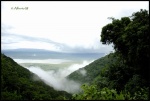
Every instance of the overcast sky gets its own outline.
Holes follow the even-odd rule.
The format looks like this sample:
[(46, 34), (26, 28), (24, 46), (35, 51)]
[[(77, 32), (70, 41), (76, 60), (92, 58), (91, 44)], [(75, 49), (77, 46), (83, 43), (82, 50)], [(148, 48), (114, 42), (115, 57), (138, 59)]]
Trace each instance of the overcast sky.
[[(149, 10), (149, 2), (147, 1), (130, 2), (130, 1), (111, 2), (97, 1), (42, 1), (38, 2), (30, 1), (1, 1), (1, 23), (2, 27), (1, 36), (1, 44), (2, 49), (11, 49), (26, 48), (45, 49), (54, 51), (69, 52), (98, 52), (103, 53), (103, 52), (107, 53), (113, 50), (112, 45), (103, 45), (100, 41), (101, 28), (112, 21), (106, 18), (110, 17), (114, 17), (119, 19), (125, 16), (131, 16), (133, 12), (137, 12), (141, 9), (145, 9)], [(24, 8), (26, 9), (16, 9), (15, 7)]]

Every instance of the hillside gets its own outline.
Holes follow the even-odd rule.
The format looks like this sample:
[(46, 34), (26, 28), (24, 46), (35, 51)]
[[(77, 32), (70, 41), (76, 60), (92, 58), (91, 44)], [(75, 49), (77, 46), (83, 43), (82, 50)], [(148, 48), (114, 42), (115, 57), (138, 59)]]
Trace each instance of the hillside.
[(8, 57), (3, 54), (1, 54), (1, 100), (58, 100), (63, 100), (65, 98), (69, 99), (71, 96), (71, 95), (64, 91), (57, 91), (55, 90), (51, 87), (47, 85), (41, 81), (38, 80), (38, 81), (33, 80), (33, 77), (37, 76), (36, 75), (32, 73), (28, 70), (19, 65), (12, 59)]
[[(101, 71), (104, 67), (108, 67), (109, 65), (113, 64), (116, 59), (115, 58), (113, 53), (110, 54), (96, 60), (90, 64), (84, 67), (79, 69), (80, 70), (75, 71), (66, 77), (69, 79), (75, 80), (76, 81), (82, 84), (86, 83), (88, 84), (92, 84), (95, 80), (96, 79), (99, 77)], [(85, 75), (82, 74), (83, 70), (85, 73)]]
[[(150, 56), (149, 51), (150, 53), (149, 38), (150, 40), (149, 33), (149, 14), (147, 10), (140, 9), (140, 11), (136, 12), (135, 12), (129, 17), (121, 17), (120, 19), (116, 19), (112, 17), (109, 18), (113, 21), (102, 28), (101, 35), (101, 42), (106, 45), (113, 44), (114, 51), (113, 55), (116, 57), (112, 57), (112, 60), (116, 59), (111, 64), (106, 62), (112, 61), (110, 60), (109, 60), (105, 62), (100, 59), (90, 64), (84, 68), (83, 69), (87, 72), (87, 76), (83, 77), (77, 73), (77, 71), (72, 74), (70, 74), (68, 78), (76, 80), (79, 79), (79, 82), (85, 83), (89, 83), (89, 85), (85, 84), (81, 87), (83, 91), (83, 92), (74, 96), (74, 99), (81, 100), (91, 100), (144, 100), (149, 100), (149, 88), (150, 84), (149, 75), (149, 64)], [(98, 64), (98, 63), (102, 63), (103, 64)], [(105, 58), (107, 57), (102, 57)]]

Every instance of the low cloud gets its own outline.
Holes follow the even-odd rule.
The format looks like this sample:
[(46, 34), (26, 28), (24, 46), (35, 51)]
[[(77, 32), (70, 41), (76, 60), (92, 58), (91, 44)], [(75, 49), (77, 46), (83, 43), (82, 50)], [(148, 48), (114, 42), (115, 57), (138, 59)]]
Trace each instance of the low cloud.
[(81, 76), (86, 76), (86, 70), (85, 69), (82, 69), (78, 72), (81, 72), (79, 73), (83, 75)]
[[(61, 69), (56, 70), (52, 70), (46, 71), (39, 67), (32, 66), (27, 68), (28, 69), (32, 72), (39, 76), (39, 78), (43, 81), (48, 85), (54, 87), (54, 89), (62, 91), (65, 91), (69, 93), (76, 93), (81, 90), (80, 89), (81, 84), (75, 81), (67, 79), (66, 76), (68, 76), (68, 75), (76, 70), (85, 66), (92, 62), (93, 61), (83, 61), (83, 63), (79, 64), (74, 64), (68, 67)], [(84, 75), (87, 73), (85, 72), (87, 71), (83, 70), (81, 71), (80, 71), (82, 75)], [(34, 80), (38, 80), (38, 78), (34, 76), (33, 78)]]

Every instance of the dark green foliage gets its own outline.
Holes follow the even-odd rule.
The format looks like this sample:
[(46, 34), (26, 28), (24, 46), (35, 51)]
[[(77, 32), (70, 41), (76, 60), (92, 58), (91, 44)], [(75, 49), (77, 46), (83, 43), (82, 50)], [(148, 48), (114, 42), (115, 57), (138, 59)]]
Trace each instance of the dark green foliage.
[[(148, 11), (144, 10), (141, 9), (140, 11), (132, 14), (131, 19), (128, 17), (124, 17), (120, 19), (122, 20), (114, 19), (113, 19), (112, 23), (109, 24), (103, 27), (101, 35), (101, 40), (104, 44), (108, 43), (107, 44), (113, 43), (114, 44), (114, 48), (116, 51), (116, 52), (120, 58), (120, 61), (116, 62), (115, 65), (110, 66), (109, 71), (110, 73), (106, 74), (109, 79), (110, 80), (119, 83), (115, 86), (117, 86), (118, 90), (121, 90), (121, 88), (119, 88), (119, 86), (124, 87), (125, 85), (128, 81), (130, 79), (129, 84), (131, 84), (132, 80), (134, 80), (135, 78), (135, 75), (139, 75), (136, 79), (137, 80), (142, 82), (142, 84), (137, 83), (136, 85), (140, 86), (141, 87), (145, 86), (148, 87), (149, 85), (149, 72), (150, 48), (149, 41), (150, 37), (149, 32), (149, 16)], [(122, 60), (122, 64), (121, 62)]]
[(101, 90), (97, 90), (97, 86), (95, 85), (87, 86), (89, 85), (82, 85), (83, 92), (82, 93), (73, 95), (72, 99), (79, 100), (127, 100), (131, 99), (130, 94), (131, 93), (127, 93), (125, 94), (124, 92), (120, 92), (119, 95), (116, 90), (107, 88), (107, 87), (102, 88)]
[[(150, 84), (149, 75), (149, 70), (150, 64), (149, 66), (150, 56), (150, 47), (149, 42), (150, 38), (149, 31), (149, 16), (148, 11), (144, 10), (141, 10), (138, 12), (132, 14), (131, 18), (127, 17), (123, 17), (119, 20), (120, 19), (111, 18), (109, 19), (112, 19), (112, 23), (108, 24), (102, 28), (101, 37), (101, 42), (104, 44), (109, 44), (113, 43), (115, 51), (112, 58), (103, 64), (96, 64), (96, 62), (101, 63), (102, 61), (101, 59), (97, 60), (91, 64), (87, 65), (85, 68), (87, 71), (87, 74), (93, 74), (92, 79), (94, 80), (86, 81), (84, 79), (80, 79), (85, 82), (83, 83), (91, 82), (92, 85), (83, 87), (83, 91), (79, 94), (73, 96), (73, 99), (77, 99), (79, 100), (84, 99), (84, 100), (88, 99), (103, 100), (149, 100), (149, 88)], [(95, 68), (99, 68), (99, 70), (97, 74), (95, 76), (95, 72), (93, 72)], [(88, 65), (91, 70), (87, 70), (87, 69)], [(109, 62), (111, 60), (115, 60), (110, 63), (106, 63)], [(90, 78), (92, 76), (90, 75), (86, 77)], [(105, 94), (100, 93), (105, 91)]]
[[(113, 53), (111, 54), (110, 54), (97, 60), (86, 66), (85, 67), (78, 70), (70, 74), (67, 78), (80, 82), (81, 84), (86, 83), (90, 83), (91, 84), (94, 80), (97, 76), (98, 77), (101, 70), (103, 68), (113, 63), (113, 61), (114, 61), (116, 60), (111, 57), (113, 57)], [(86, 75), (84, 76), (80, 73), (81, 72), (79, 71), (84, 69), (86, 71)]]
[(132, 76), (127, 83), (126, 82), (125, 89), (131, 92), (131, 94), (134, 94), (134, 92), (139, 91), (140, 91), (141, 87), (144, 87), (146, 82), (144, 79), (142, 79), (140, 75), (135, 74), (134, 76), (133, 74), (133, 78)]
[(44, 82), (40, 81), (33, 81), (32, 78), (35, 74), (31, 73), (30, 71), (25, 68), (22, 67), (15, 62), (10, 58), (2, 54), (1, 55), (1, 90), (1, 100), (52, 100), (57, 99), (62, 100), (66, 98), (68, 99), (72, 96), (66, 92), (62, 91), (57, 91), (55, 90), (51, 87), (45, 84)]
[(85, 84), (83, 85), (82, 86), (82, 92), (79, 94), (74, 94), (72, 97), (73, 100), (148, 100), (148, 88), (142, 88), (134, 93), (134, 95), (131, 95), (130, 92), (124, 90), (119, 92), (119, 93), (114, 89), (110, 89), (106, 87), (103, 88), (98, 90), (96, 85), (91, 85), (89, 86)]
[(114, 48), (118, 54), (119, 53), (122, 57), (122, 59), (127, 63), (125, 64), (133, 68), (135, 73), (140, 75), (148, 81), (149, 79), (149, 72), (148, 74), (149, 69), (148, 66), (149, 68), (150, 53), (149, 55), (150, 49), (149, 42), (150, 38), (149, 31), (149, 16), (148, 11), (144, 10), (140, 10), (139, 12), (133, 13), (132, 18), (126, 17), (121, 18), (121, 20), (115, 19), (111, 23), (107, 25), (102, 28), (101, 36), (101, 40), (103, 43), (104, 44), (108, 44), (112, 43), (114, 44)]
[[(112, 19), (112, 23), (109, 24), (103, 27), (101, 35), (101, 40), (104, 44), (108, 44), (113, 43), (114, 45), (114, 49), (116, 50), (115, 55), (116, 53), (118, 57), (119, 55), (119, 60), (118, 60), (112, 65), (108, 68), (108, 72), (107, 73), (103, 73), (103, 77), (107, 78), (109, 82), (108, 87), (111, 87), (117, 89), (117, 91), (121, 91), (121, 90), (125, 89), (130, 92), (132, 96), (134, 95), (136, 91), (140, 91), (141, 88), (149, 87), (149, 73), (150, 49), (149, 41), (150, 37), (149, 32), (149, 16), (148, 11), (144, 10), (141, 9), (140, 11), (132, 14), (131, 19), (129, 17), (125, 17), (121, 18), (121, 20), (116, 19)], [(138, 99), (142, 99), (144, 98), (140, 98)]]
[(108, 79), (107, 82), (108, 80), (108, 85), (110, 88), (114, 88), (118, 90), (119, 91), (123, 90), (125, 85), (132, 76), (133, 74), (133, 70), (129, 67), (124, 64), (123, 61), (122, 61), (118, 59), (118, 61), (117, 61), (113, 64), (108, 67), (110, 68), (107, 68), (107, 72), (103, 73), (102, 77), (104, 77)]

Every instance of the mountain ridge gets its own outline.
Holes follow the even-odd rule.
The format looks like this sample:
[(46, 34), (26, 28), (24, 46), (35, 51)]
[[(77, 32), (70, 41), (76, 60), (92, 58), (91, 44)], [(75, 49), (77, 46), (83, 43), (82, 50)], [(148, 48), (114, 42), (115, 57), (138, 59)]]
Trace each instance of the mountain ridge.
[[(100, 74), (101, 70), (109, 65), (113, 64), (114, 60), (115, 61), (114, 55), (115, 54), (111, 53), (94, 61), (88, 65), (75, 71), (66, 77), (69, 79), (74, 80), (81, 83), (82, 84), (86, 83), (90, 84), (95, 81), (93, 80), (98, 77)], [(83, 70), (84, 70), (86, 71), (86, 75), (84, 76), (79, 72)]]
[(33, 77), (39, 78), (38, 76), (33, 73), (32, 73), (27, 69), (19, 65), (12, 59), (1, 53), (1, 88), (1, 100), (40, 100), (52, 100), (56, 99), (61, 100), (59, 99), (64, 100), (65, 98), (69, 99), (71, 96), (72, 95), (64, 91), (57, 91), (53, 88), (47, 85), (43, 82), (40, 80), (33, 81)]

